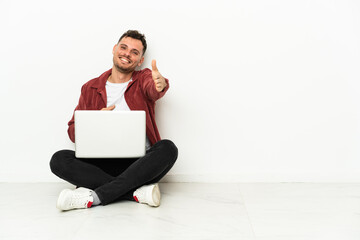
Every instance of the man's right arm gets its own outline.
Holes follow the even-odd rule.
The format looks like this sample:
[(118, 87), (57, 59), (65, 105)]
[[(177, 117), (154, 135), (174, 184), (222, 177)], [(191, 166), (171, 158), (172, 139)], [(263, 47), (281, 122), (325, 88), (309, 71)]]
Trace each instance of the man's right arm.
[[(81, 89), (81, 93), (78, 104), (75, 109), (74, 111), (79, 110), (94, 110), (96, 109), (104, 111), (105, 110), (112, 110), (116, 107), (114, 105), (112, 106), (106, 107), (105, 104), (103, 106), (103, 101), (99, 101), (101, 102), (101, 104), (96, 102), (102, 97), (96, 93), (97, 94), (90, 93), (91, 89), (86, 83)], [(68, 134), (71, 141), (75, 143), (75, 127), (74, 112), (71, 119), (68, 123)], [(97, 90), (92, 90), (95, 91)]]
[(71, 119), (68, 123), (68, 134), (71, 141), (75, 143), (75, 127), (74, 122), (75, 124), (74, 117), (74, 112), (77, 110), (86, 110), (86, 104), (85, 100), (84, 93), (85, 86), (83, 86), (81, 90), (81, 93), (78, 104), (75, 109), (73, 113), (73, 115)]

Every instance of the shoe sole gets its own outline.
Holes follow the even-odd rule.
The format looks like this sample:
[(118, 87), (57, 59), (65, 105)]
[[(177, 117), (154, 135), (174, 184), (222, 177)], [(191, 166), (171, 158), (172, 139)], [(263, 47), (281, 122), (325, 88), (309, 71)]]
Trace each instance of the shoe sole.
[(65, 201), (67, 193), (72, 190), (68, 189), (65, 189), (63, 190), (62, 190), (58, 198), (56, 206), (59, 210), (67, 210), (69, 209), (65, 209), (63, 205), (64, 201)]
[(160, 205), (161, 195), (160, 190), (158, 184), (156, 184), (153, 189), (152, 192), (153, 205), (152, 203), (150, 206), (157, 207)]

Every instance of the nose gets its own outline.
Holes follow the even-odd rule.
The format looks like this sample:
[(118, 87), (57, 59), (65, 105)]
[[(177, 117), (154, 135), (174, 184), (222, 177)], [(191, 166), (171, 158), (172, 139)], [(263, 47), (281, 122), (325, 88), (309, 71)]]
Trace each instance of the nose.
[(121, 51), (121, 55), (126, 56), (124, 57), (129, 57), (130, 56), (130, 52), (131, 51), (122, 49)]
[(124, 54), (127, 58), (128, 57), (130, 56), (130, 52), (129, 51), (125, 51)]

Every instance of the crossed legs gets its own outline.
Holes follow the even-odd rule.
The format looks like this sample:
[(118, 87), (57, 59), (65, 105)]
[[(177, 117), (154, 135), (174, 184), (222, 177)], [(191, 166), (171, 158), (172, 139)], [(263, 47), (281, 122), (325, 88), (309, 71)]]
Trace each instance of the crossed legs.
[(75, 152), (70, 150), (62, 150), (55, 153), (52, 157), (50, 163), (50, 167), (53, 173), (59, 177), (79, 187), (84, 187), (94, 190), (100, 200), (102, 205), (106, 205), (112, 202), (123, 199), (129, 200), (133, 200), (132, 194), (138, 188), (144, 185), (159, 182), (172, 167), (177, 159), (178, 151), (174, 143), (169, 140), (161, 140), (153, 145), (147, 152), (145, 156), (137, 159), (80, 159), (75, 157)]

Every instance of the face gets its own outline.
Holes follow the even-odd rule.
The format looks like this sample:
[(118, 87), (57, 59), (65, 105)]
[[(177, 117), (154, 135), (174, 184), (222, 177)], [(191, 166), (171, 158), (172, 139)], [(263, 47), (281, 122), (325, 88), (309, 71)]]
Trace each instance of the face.
[(117, 70), (123, 73), (130, 73), (134, 71), (136, 67), (140, 66), (143, 62), (144, 61), (143, 50), (143, 46), (141, 41), (139, 40), (128, 37), (124, 37), (119, 43), (114, 46), (113, 51), (113, 63)]

